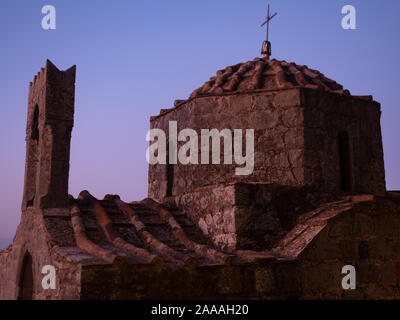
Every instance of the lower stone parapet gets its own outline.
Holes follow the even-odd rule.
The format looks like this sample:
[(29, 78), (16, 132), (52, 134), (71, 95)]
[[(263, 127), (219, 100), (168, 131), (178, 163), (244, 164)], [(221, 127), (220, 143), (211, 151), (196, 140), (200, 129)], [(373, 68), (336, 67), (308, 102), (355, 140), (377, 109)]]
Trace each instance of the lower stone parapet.
[[(151, 299), (400, 299), (400, 197), (390, 193), (385, 197), (378, 197), (371, 201), (347, 204), (341, 212), (337, 204), (327, 209), (310, 212), (300, 217), (300, 224), (306, 225), (308, 220), (311, 226), (319, 230), (315, 233), (292, 230), (292, 234), (281, 241), (286, 241), (286, 247), (281, 247), (280, 256), (256, 260), (252, 263), (242, 264), (207, 266), (191, 269), (169, 269), (151, 270), (145, 267), (131, 268), (126, 265), (97, 267), (84, 270), (82, 276), (82, 298)], [(356, 290), (346, 290), (342, 289), (342, 268), (346, 265), (353, 265), (356, 271)], [(354, 197), (354, 201), (362, 200)], [(117, 268), (118, 272), (112, 269)]]
[[(311, 211), (299, 215), (293, 228), (280, 239), (272, 249), (257, 251), (231, 250), (230, 255), (237, 257), (224, 263), (204, 263), (179, 266), (170, 263), (158, 264), (134, 263), (128, 259), (119, 258), (110, 263), (93, 256), (75, 246), (60, 246), (61, 242), (69, 243), (65, 233), (68, 228), (63, 224), (54, 225), (57, 218), (67, 222), (70, 217), (62, 212), (46, 212), (28, 209), (24, 213), (12, 246), (0, 253), (0, 299), (21, 299), (20, 287), (22, 262), (27, 250), (33, 257), (33, 299), (399, 299), (400, 293), (400, 193), (388, 193), (386, 197), (358, 196), (323, 204)], [(56, 290), (44, 290), (41, 285), (41, 267), (48, 264), (55, 265), (57, 274)], [(346, 265), (353, 265), (356, 271), (356, 290), (346, 290), (342, 289), (342, 268)], [(53, 234), (57, 231), (57, 242)]]

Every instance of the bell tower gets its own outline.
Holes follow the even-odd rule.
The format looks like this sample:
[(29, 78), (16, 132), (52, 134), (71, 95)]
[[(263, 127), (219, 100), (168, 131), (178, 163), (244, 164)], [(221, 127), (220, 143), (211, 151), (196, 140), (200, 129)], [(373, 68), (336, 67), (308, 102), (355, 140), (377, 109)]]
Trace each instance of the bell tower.
[(26, 135), (26, 158), (22, 210), (29, 207), (38, 208), (60, 208), (67, 207), (68, 192), (69, 165), (71, 132), (73, 126), (76, 65), (65, 71), (60, 71), (51, 61), (47, 60), (46, 65), (35, 77), (29, 88), (28, 109)]

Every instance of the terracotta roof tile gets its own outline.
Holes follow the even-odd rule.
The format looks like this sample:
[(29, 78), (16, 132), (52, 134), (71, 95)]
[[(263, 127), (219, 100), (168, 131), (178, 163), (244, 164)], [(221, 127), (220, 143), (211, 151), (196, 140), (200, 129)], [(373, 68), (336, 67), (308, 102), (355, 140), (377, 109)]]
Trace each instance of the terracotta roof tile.
[(294, 63), (290, 63), (273, 59), (271, 60), (260, 58), (255, 58), (254, 60), (232, 66), (229, 66), (222, 70), (217, 71), (216, 76), (211, 78), (201, 87), (194, 91), (190, 96), (190, 98), (234, 92), (249, 91), (260, 89), (277, 89), (295, 87), (317, 88), (328, 91), (345, 94), (350, 94), (347, 90), (343, 90), (343, 86), (326, 77), (318, 71), (311, 69), (306, 66), (299, 66)]
[(165, 264), (182, 267), (208, 266), (228, 264), (262, 262), (279, 259), (291, 260), (296, 259), (312, 240), (326, 225), (328, 221), (338, 215), (351, 210), (354, 204), (360, 201), (371, 201), (370, 197), (351, 198), (326, 204), (314, 210), (300, 216), (294, 228), (284, 235), (271, 250), (264, 251), (238, 250), (231, 253), (226, 253), (216, 249), (184, 212), (180, 212), (169, 203), (161, 204), (151, 199), (145, 199), (139, 202), (124, 203), (117, 195), (108, 195), (102, 200), (98, 200), (87, 191), (83, 191), (77, 199), (70, 197), (70, 203), (69, 214), (60, 213), (44, 216), (46, 225), (57, 252), (73, 262), (84, 265), (112, 263), (117, 260), (124, 260), (130, 264), (155, 264), (159, 266)]
[(219, 251), (215, 249), (197, 227), (184, 213), (171, 210), (152, 200), (148, 199), (139, 202), (125, 203), (117, 195), (108, 195), (102, 200), (98, 200), (87, 191), (82, 191), (76, 200), (71, 195), (69, 211), (44, 215), (46, 226), (57, 251), (71, 261), (82, 264), (97, 264), (112, 263), (117, 259), (122, 259), (131, 264), (166, 264), (184, 267), (190, 267), (231, 263), (233, 256)]

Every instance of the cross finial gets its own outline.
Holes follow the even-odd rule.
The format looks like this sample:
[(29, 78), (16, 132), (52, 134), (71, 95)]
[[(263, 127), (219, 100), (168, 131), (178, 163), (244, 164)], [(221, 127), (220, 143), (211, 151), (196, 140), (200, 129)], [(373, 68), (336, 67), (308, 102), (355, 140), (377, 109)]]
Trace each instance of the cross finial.
[(268, 10), (266, 20), (261, 26), (262, 27), (265, 25), (267, 25), (266, 41), (263, 42), (262, 52), (261, 53), (263, 58), (265, 58), (269, 59), (269, 58), (271, 54), (271, 44), (268, 39), (269, 39), (269, 23), (277, 14), (278, 13), (274, 13), (271, 17), (270, 12), (270, 6), (268, 3)]

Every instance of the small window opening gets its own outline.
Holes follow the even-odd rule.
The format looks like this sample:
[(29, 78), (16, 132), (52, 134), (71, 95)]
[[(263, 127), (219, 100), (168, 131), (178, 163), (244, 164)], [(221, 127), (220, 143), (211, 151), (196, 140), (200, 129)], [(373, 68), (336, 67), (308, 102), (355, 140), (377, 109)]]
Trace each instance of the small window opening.
[(340, 181), (341, 191), (348, 192), (352, 191), (352, 183), (351, 162), (350, 153), (349, 136), (347, 132), (341, 132), (338, 136), (339, 157), (340, 173)]
[(39, 130), (38, 126), (39, 118), (39, 109), (37, 104), (35, 107), (35, 108), (32, 121), (31, 132), (31, 139), (38, 141), (39, 139)]

